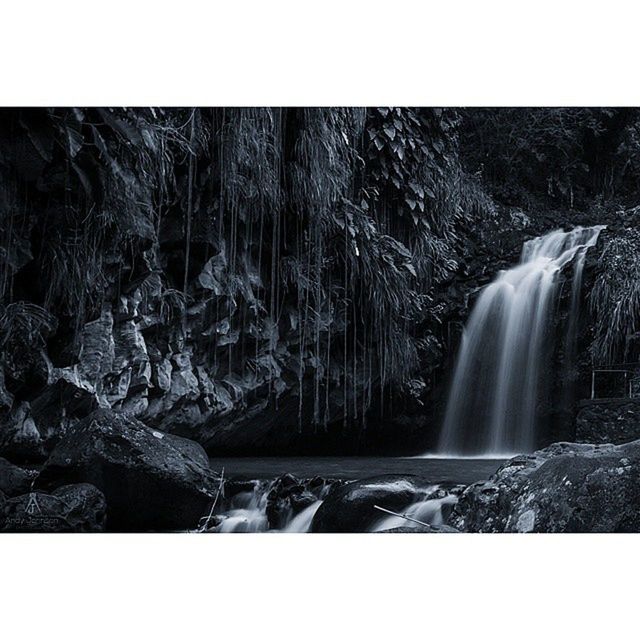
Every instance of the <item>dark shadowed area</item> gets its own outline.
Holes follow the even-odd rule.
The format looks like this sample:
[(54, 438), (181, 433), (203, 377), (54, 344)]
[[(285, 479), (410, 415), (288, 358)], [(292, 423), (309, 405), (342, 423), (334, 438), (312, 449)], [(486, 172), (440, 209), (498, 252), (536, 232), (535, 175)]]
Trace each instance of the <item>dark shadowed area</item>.
[(495, 472), (503, 461), (494, 459), (451, 459), (429, 458), (354, 457), (294, 457), (248, 458), (211, 458), (210, 463), (214, 470), (219, 471), (223, 468), (228, 476), (237, 479), (270, 479), (289, 473), (300, 478), (322, 477), (349, 480), (354, 480), (369, 476), (388, 474), (409, 474), (419, 476), (435, 484), (442, 483), (458, 483), (467, 484), (486, 479)]

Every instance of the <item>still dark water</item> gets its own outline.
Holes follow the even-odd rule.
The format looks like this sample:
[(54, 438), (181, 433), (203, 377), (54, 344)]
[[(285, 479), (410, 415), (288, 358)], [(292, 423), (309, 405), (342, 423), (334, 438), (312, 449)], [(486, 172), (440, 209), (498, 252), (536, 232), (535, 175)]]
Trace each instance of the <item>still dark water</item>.
[(495, 472), (502, 463), (503, 459), (456, 459), (420, 458), (366, 457), (264, 457), (258, 458), (245, 457), (241, 458), (211, 458), (211, 467), (218, 472), (224, 468), (225, 477), (239, 479), (272, 479), (287, 473), (305, 479), (317, 476), (325, 478), (354, 480), (384, 474), (411, 474), (419, 476), (433, 483), (454, 483), (467, 484), (486, 479)]

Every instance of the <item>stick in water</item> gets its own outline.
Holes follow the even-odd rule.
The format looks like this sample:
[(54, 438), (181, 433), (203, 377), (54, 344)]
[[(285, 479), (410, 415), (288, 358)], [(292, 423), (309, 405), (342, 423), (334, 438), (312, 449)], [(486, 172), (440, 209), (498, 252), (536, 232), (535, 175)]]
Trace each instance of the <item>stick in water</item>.
[(391, 515), (402, 518), (409, 521), (419, 524), (423, 526), (430, 527), (428, 523), (423, 522), (403, 514), (397, 513), (374, 504), (374, 509), (376, 509)]
[(211, 521), (217, 502), (222, 490), (224, 481), (224, 468), (223, 466), (220, 478), (218, 489), (214, 500), (209, 513), (208, 516), (204, 517), (200, 519), (200, 525), (196, 531), (199, 532), (205, 532), (208, 530), (210, 521)]

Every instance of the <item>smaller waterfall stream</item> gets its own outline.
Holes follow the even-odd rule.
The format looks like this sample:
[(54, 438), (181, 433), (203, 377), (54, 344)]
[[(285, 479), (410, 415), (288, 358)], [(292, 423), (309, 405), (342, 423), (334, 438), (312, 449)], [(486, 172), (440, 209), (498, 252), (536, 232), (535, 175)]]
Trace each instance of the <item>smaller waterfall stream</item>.
[(441, 437), (437, 453), (451, 456), (486, 455), (501, 457), (534, 450), (536, 436), (537, 408), (543, 389), (542, 378), (549, 375), (546, 368), (550, 363), (546, 341), (557, 292), (558, 274), (565, 265), (573, 262), (571, 305), (567, 338), (567, 353), (571, 354), (575, 337), (583, 267), (587, 249), (596, 243), (603, 226), (580, 228), (567, 232), (558, 230), (526, 242), (518, 265), (500, 273), (482, 292), (465, 327), (457, 359)]
[[(278, 481), (254, 481), (252, 490), (244, 490), (234, 495), (223, 503), (216, 517), (220, 520), (214, 530), (219, 533), (256, 533), (263, 532), (306, 533), (310, 531), (314, 516), (329, 492), (331, 485), (327, 484), (318, 489), (317, 499), (297, 513), (288, 512), (277, 528), (270, 526), (268, 512), (269, 494)], [(386, 516), (374, 517), (378, 512), (372, 510), (372, 525), (363, 524), (363, 531), (380, 532), (399, 527), (416, 528), (420, 526), (415, 520), (432, 525), (442, 525), (446, 517), (457, 501), (457, 495), (445, 486), (434, 484), (425, 487), (414, 503), (401, 511), (415, 521), (395, 516)]]
[(314, 516), (330, 487), (330, 483), (317, 490), (317, 499), (297, 513), (288, 512), (280, 528), (274, 528), (270, 526), (267, 510), (270, 492), (276, 482), (262, 481), (255, 481), (252, 490), (241, 491), (230, 498), (223, 506), (221, 511), (218, 515), (220, 522), (215, 529), (218, 533), (249, 533), (268, 532), (305, 533), (309, 531)]
[[(459, 500), (455, 494), (448, 494), (442, 497), (429, 497), (415, 503), (408, 508), (403, 510), (403, 515), (407, 516), (413, 520), (391, 515), (383, 517), (369, 530), (372, 532), (380, 532), (400, 527), (415, 528), (420, 526), (416, 521), (435, 526), (439, 526), (443, 525), (447, 514)], [(439, 488), (437, 485), (432, 488), (437, 491)]]
[(268, 527), (268, 519), (266, 513), (266, 509), (268, 490), (262, 483), (256, 482), (252, 491), (244, 491), (234, 496), (230, 501), (229, 507), (224, 511), (224, 518), (216, 530), (221, 533), (237, 532), (242, 533), (252, 533), (266, 531)]

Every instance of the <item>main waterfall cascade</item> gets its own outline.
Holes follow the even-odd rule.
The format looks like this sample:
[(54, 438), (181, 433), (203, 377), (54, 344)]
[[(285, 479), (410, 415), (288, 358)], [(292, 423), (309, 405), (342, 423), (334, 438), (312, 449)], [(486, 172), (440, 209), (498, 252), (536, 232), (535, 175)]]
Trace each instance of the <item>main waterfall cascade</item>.
[(519, 265), (500, 273), (482, 292), (464, 329), (455, 367), (453, 380), (438, 448), (438, 455), (457, 456), (485, 456), (500, 457), (532, 451), (536, 443), (537, 406), (544, 392), (543, 379), (548, 377), (549, 353), (545, 340), (555, 308), (559, 273), (568, 263), (573, 262), (572, 288), (567, 337), (567, 353), (572, 353), (579, 310), (580, 291), (585, 256), (588, 248), (594, 246), (604, 226), (578, 227), (568, 232), (559, 230), (525, 242)]

